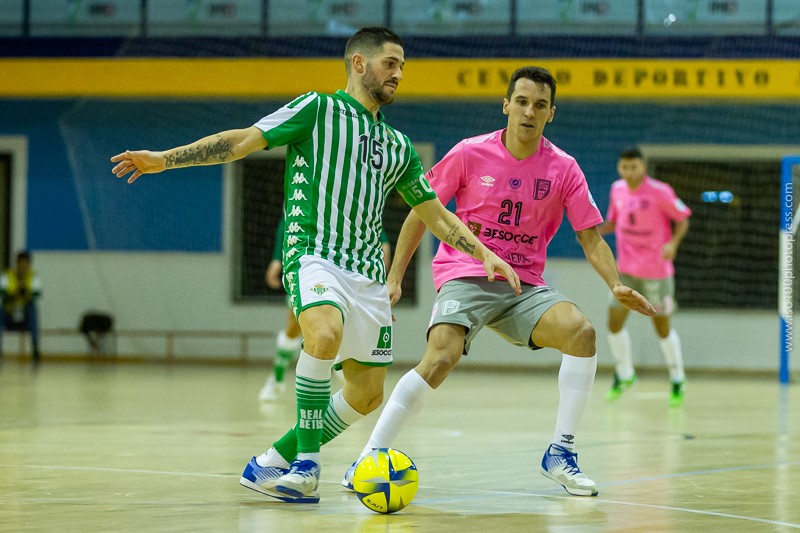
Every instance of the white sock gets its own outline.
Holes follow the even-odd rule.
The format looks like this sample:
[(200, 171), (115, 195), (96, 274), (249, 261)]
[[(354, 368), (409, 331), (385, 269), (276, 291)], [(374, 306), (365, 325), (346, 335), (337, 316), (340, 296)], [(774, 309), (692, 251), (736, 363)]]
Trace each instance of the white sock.
[(327, 410), (325, 414), (322, 441), (322, 443), (327, 443), (364, 416), (353, 408), (344, 397), (343, 390), (340, 390), (332, 396)]
[(597, 364), (597, 357), (578, 357), (562, 353), (562, 361), (558, 377), (559, 391), (559, 400), (555, 430), (552, 442), (570, 450), (574, 449), (574, 437), (580, 423), (583, 413), (588, 402), (594, 380)]
[(318, 381), (330, 381), (332, 367), (334, 363), (334, 359), (318, 359), (301, 350), (297, 363), (295, 371), (297, 376), (304, 377)]
[(434, 390), (413, 368), (399, 380), (382, 412), (360, 457), (364, 457), (374, 448), (390, 447), (399, 433), (408, 421), (421, 410), (426, 397)]
[(620, 380), (630, 380), (634, 375), (634, 370), (632, 362), (632, 358), (631, 339), (627, 329), (623, 328), (619, 332), (615, 333), (609, 332), (607, 337), (611, 353), (615, 363), (615, 371)]
[(257, 464), (262, 467), (273, 466), (283, 468), (288, 468), (289, 464), (272, 446), (267, 452), (257, 457), (256, 460)]
[(320, 454), (319, 452), (301, 452), (297, 454), (297, 461), (310, 460), (314, 462), (318, 465), (321, 465)]
[(278, 333), (276, 341), (276, 345), (279, 350), (294, 352), (298, 351), (301, 347), (303, 338), (299, 336), (295, 338), (290, 338), (283, 330)]
[(685, 375), (683, 363), (681, 343), (678, 334), (674, 329), (670, 329), (668, 336), (659, 341), (660, 347), (668, 368), (671, 382), (681, 382), (685, 380)]

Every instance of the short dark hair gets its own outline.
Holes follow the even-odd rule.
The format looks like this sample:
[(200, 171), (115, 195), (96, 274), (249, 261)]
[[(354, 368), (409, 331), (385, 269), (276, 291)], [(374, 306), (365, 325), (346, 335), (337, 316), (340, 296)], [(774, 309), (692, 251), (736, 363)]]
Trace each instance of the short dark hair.
[(398, 34), (387, 28), (378, 26), (364, 27), (360, 29), (348, 39), (345, 49), (344, 58), (346, 66), (349, 73), (350, 63), (350, 59), (354, 53), (360, 52), (369, 57), (382, 48), (385, 43), (389, 42), (404, 47), (404, 43)]
[(631, 147), (627, 147), (620, 152), (619, 157), (621, 159), (644, 159), (643, 155), (641, 151), (638, 147), (634, 146), (629, 146)]
[(551, 106), (555, 105), (556, 87), (556, 81), (552, 74), (546, 69), (542, 67), (532, 66), (527, 66), (518, 69), (512, 74), (507, 91), (506, 99), (510, 100), (514, 91), (516, 83), (520, 78), (528, 79), (532, 81), (548, 85), (551, 89)]
[(17, 256), (16, 257), (17, 261), (22, 260), (24, 260), (28, 262), (28, 263), (32, 262), (32, 257), (30, 252), (25, 250), (18, 252)]

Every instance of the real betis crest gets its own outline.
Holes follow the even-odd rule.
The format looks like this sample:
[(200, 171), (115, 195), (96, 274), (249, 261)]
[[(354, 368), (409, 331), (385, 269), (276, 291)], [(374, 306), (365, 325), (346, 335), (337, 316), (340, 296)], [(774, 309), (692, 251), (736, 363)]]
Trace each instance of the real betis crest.
[(319, 283), (309, 289), (318, 295), (320, 296), (324, 294), (328, 289), (328, 288)]

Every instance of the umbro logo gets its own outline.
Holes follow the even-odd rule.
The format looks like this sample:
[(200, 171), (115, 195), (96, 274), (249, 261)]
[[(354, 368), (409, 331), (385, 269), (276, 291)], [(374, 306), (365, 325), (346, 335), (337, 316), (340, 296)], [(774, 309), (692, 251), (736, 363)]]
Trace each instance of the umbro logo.
[(493, 187), (495, 180), (493, 177), (489, 176), (483, 176), (479, 179), (483, 182), (481, 184), (482, 186)]

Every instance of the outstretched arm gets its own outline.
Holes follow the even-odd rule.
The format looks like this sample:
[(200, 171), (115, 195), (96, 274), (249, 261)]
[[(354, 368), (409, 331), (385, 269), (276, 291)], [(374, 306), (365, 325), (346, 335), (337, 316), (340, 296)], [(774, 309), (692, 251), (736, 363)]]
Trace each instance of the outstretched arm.
[[(491, 251), (469, 230), (457, 216), (446, 209), (437, 198), (415, 205), (413, 209), (420, 219), (436, 237), (455, 249), (461, 251), (483, 263), (489, 281), (494, 281), (496, 274), (505, 278), (517, 294), (521, 293), (519, 278), (510, 266)], [(395, 254), (395, 262), (398, 262), (398, 250)], [(419, 245), (419, 238), (415, 243)]]
[(224, 131), (200, 139), (190, 144), (163, 151), (151, 151), (147, 150), (133, 151), (128, 150), (112, 157), (111, 161), (118, 164), (111, 170), (119, 179), (131, 173), (127, 181), (132, 184), (141, 175), (161, 172), (173, 168), (220, 164), (240, 159), (253, 152), (265, 148), (267, 143), (259, 129), (254, 127)]
[(588, 261), (608, 286), (617, 301), (626, 307), (647, 316), (654, 316), (655, 308), (639, 293), (623, 284), (620, 278), (614, 258), (610, 248), (600, 234), (596, 226), (576, 233)]

